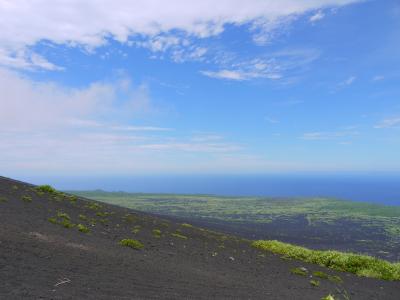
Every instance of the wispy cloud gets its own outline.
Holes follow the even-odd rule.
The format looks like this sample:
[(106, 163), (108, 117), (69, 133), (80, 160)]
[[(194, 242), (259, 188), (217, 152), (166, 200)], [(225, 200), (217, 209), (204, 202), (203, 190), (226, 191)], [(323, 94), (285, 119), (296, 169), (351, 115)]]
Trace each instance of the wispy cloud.
[(379, 123), (374, 126), (374, 128), (380, 129), (387, 128), (399, 128), (400, 126), (400, 117), (395, 117), (393, 118), (388, 118), (383, 120)]
[(347, 78), (347, 79), (340, 83), (341, 86), (347, 86), (351, 85), (355, 82), (356, 78), (355, 76), (351, 76)]
[(266, 116), (264, 119), (269, 123), (274, 124), (280, 123), (279, 122), (277, 119)]
[(217, 61), (217, 65), (220, 69), (215, 71), (213, 70), (207, 70), (201, 71), (202, 74), (209, 77), (237, 81), (241, 81), (264, 78), (264, 79), (277, 80), (292, 75), (292, 73), (300, 72), (319, 57), (319, 52), (315, 49), (287, 49), (281, 51), (270, 53), (271, 54), (248, 59), (244, 59), (232, 54), (229, 56), (224, 56), (223, 60)]
[(335, 132), (312, 132), (304, 133), (300, 138), (300, 139), (307, 140), (329, 140), (343, 138), (351, 138), (359, 135), (359, 131), (337, 131)]
[(322, 20), (325, 16), (325, 15), (321, 10), (319, 11), (318, 11), (309, 18), (309, 21), (312, 23)]
[(381, 75), (377, 75), (373, 77), (372, 80), (373, 81), (375, 82), (384, 80), (385, 78), (385, 77)]

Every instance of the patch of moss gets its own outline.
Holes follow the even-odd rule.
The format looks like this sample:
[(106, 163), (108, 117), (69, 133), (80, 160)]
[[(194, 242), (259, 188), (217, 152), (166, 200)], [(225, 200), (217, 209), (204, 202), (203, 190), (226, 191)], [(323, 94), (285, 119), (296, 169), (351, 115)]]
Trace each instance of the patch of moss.
[(333, 269), (341, 271), (350, 272), (362, 276), (370, 277), (388, 280), (400, 280), (400, 264), (393, 263), (383, 260), (368, 256), (349, 253), (345, 253), (337, 251), (329, 251), (311, 250), (306, 248), (285, 243), (274, 240), (272, 241), (265, 240), (267, 241), (260, 240), (252, 243), (253, 247), (263, 250), (270, 251), (274, 253), (281, 254), (287, 257), (304, 261), (309, 263), (313, 263)]
[(119, 244), (123, 246), (129, 247), (134, 249), (139, 250), (144, 248), (144, 246), (140, 241), (132, 239), (124, 239), (120, 241)]

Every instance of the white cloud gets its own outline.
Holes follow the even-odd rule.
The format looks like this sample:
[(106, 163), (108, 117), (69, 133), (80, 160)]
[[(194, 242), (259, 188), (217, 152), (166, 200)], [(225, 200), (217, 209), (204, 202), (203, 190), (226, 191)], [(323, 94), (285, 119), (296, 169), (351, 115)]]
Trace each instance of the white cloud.
[(353, 84), (356, 79), (356, 77), (355, 76), (351, 76), (348, 78), (339, 85), (343, 85), (348, 86), (352, 84)]
[(98, 120), (117, 120), (126, 121), (143, 114), (154, 110), (146, 86), (133, 86), (128, 79), (122, 78), (112, 83), (95, 82), (84, 88), (68, 88), (49, 82), (36, 82), (28, 79), (14, 72), (0, 68), (0, 88), (2, 95), (0, 99), (0, 130), (30, 130), (50, 128), (58, 128), (70, 126), (98, 126)]
[(397, 118), (390, 118), (382, 120), (381, 122), (374, 126), (374, 128), (380, 129), (385, 128), (395, 128), (400, 127), (400, 117), (395, 117)]
[[(337, 7), (360, 1), (361, 0), (284, 0), (280, 1), (266, 0), (262, 1), (258, 0), (243, 1), (239, 0), (201, 1), (173, 0), (168, 1), (154, 0), (142, 0), (134, 1), (122, 0), (117, 2), (105, 0), (88, 0), (83, 2), (79, 0), (61, 0), (55, 1), (31, 0), (0, 1), (0, 27), (2, 31), (0, 38), (1, 57), (0, 64), (9, 65), (11, 60), (15, 59), (15, 54), (21, 51), (28, 51), (29, 47), (43, 41), (72, 46), (79, 46), (88, 50), (92, 50), (107, 43), (108, 39), (113, 39), (122, 43), (147, 40), (145, 46), (155, 51), (161, 51), (175, 45), (181, 41), (176, 36), (196, 37), (200, 39), (220, 34), (227, 24), (239, 26), (245, 24), (251, 24), (255, 41), (261, 44), (265, 43), (274, 36), (274, 32), (279, 31), (282, 25), (302, 14), (327, 7)], [(58, 68), (44, 59), (31, 56), (18, 56), (16, 67), (28, 65), (40, 68), (53, 69)], [(160, 34), (168, 34), (162, 38)]]
[(321, 20), (325, 17), (325, 14), (321, 11), (317, 11), (316, 13), (312, 15), (309, 19), (309, 21), (313, 23)]
[(359, 131), (339, 131), (335, 132), (312, 132), (304, 133), (300, 138), (304, 140), (329, 140), (343, 138), (351, 138), (359, 135)]
[(385, 77), (381, 75), (377, 75), (373, 77), (372, 80), (372, 81), (376, 82), (377, 81), (381, 81), (385, 79)]
[(263, 78), (274, 80), (280, 79), (284, 76), (290, 76), (292, 72), (299, 72), (320, 57), (319, 51), (312, 49), (288, 49), (272, 53), (263, 56), (250, 59), (244, 59), (234, 55), (233, 54), (224, 56), (222, 60), (216, 62), (222, 68), (219, 70), (206, 70), (200, 71), (203, 75), (214, 78), (238, 81), (242, 81), (254, 79)]

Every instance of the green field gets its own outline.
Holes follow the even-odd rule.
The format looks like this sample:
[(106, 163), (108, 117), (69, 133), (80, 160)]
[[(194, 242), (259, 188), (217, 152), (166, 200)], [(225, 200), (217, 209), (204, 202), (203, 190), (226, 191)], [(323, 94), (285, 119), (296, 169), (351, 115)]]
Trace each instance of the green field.
[(340, 250), (353, 251), (371, 254), (393, 260), (398, 260), (400, 255), (400, 207), (386, 206), (366, 203), (320, 198), (277, 198), (255, 197), (227, 197), (208, 195), (145, 194), (116, 192), (92, 191), (74, 191), (77, 195), (142, 211), (182, 218), (195, 223), (214, 226), (249, 237), (260, 238), (272, 238), (318, 248), (334, 248)]

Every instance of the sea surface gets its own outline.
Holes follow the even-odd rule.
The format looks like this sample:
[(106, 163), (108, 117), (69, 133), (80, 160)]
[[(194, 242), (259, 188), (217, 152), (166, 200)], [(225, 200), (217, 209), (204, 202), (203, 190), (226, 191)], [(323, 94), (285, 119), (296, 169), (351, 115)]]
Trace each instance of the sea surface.
[(211, 194), (233, 196), (262, 196), (285, 197), (329, 197), (347, 200), (361, 201), (400, 206), (400, 174), (392, 175), (356, 174), (315, 174), (311, 175), (307, 174), (283, 175), (277, 175), (207, 175), (195, 176), (191, 175), (169, 176), (110, 176), (96, 177), (27, 177), (18, 179), (38, 184), (50, 184), (61, 190), (90, 190), (99, 189), (107, 191), (117, 191), (151, 193), (178, 193), (201, 194)]

